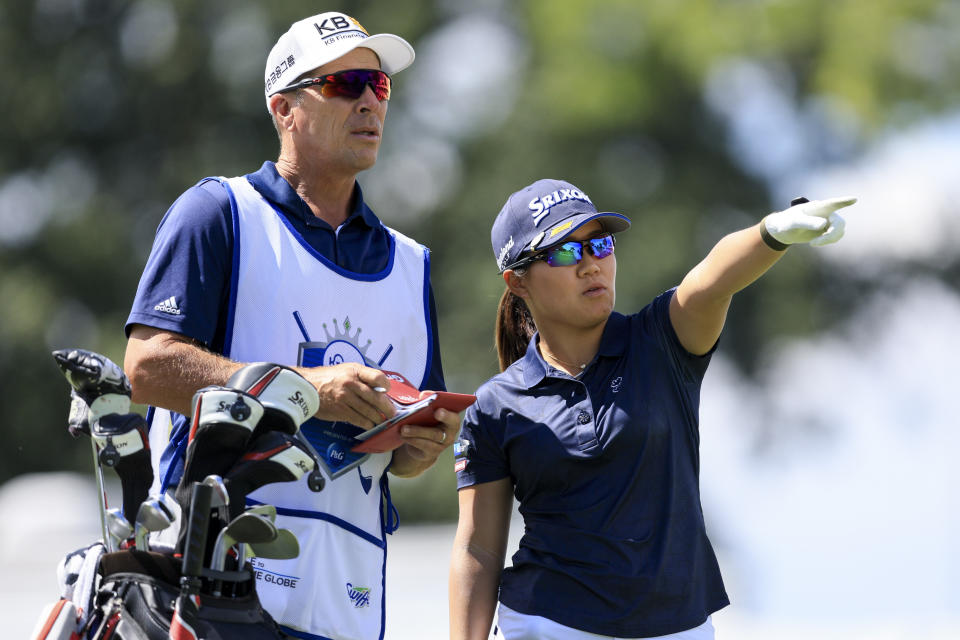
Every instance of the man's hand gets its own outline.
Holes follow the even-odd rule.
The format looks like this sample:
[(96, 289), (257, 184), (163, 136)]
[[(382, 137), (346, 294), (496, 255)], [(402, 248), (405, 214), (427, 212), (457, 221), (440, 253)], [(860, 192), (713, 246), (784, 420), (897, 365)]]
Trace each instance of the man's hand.
[(813, 246), (820, 246), (838, 241), (844, 234), (845, 220), (835, 211), (853, 204), (858, 200), (854, 197), (831, 198), (831, 199), (800, 202), (785, 210), (767, 215), (761, 223), (761, 232), (766, 243), (775, 250), (783, 250), (791, 244), (808, 243)]
[(310, 368), (299, 367), (295, 370), (302, 375), (317, 389), (320, 399), (320, 407), (315, 416), (323, 420), (348, 422), (364, 429), (369, 429), (395, 414), (394, 406), (385, 393), (376, 389), (389, 389), (390, 381), (382, 371), (355, 363), (346, 363), (331, 366)]
[(416, 476), (432, 466), (442, 452), (453, 444), (459, 431), (460, 423), (460, 414), (443, 409), (436, 409), (434, 416), (441, 424), (434, 426), (405, 425), (401, 427), (400, 434), (406, 443), (395, 451), (390, 470), (393, 474), (402, 477)]

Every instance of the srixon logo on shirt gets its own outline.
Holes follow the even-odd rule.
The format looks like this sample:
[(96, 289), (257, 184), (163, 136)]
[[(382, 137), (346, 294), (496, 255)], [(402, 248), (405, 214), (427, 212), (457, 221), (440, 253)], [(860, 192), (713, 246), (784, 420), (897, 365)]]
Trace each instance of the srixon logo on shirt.
[(356, 608), (360, 608), (369, 606), (370, 600), (370, 589), (366, 587), (356, 587), (350, 583), (346, 583), (346, 588), (349, 599), (351, 600)]

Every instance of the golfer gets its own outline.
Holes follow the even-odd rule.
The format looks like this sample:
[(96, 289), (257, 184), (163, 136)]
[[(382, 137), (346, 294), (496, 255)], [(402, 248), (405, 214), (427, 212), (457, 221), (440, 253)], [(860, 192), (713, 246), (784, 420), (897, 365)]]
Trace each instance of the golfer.
[[(793, 243), (827, 244), (841, 238), (844, 221), (835, 211), (856, 201), (852, 198), (806, 202), (767, 216), (762, 222), (724, 237), (680, 283), (631, 316), (614, 312), (616, 276), (615, 234), (629, 228), (630, 220), (618, 213), (600, 213), (588, 196), (569, 182), (542, 179), (510, 196), (492, 226), (493, 251), (506, 288), (499, 305), (495, 339), (502, 371), (479, 388), (477, 403), (467, 410), (455, 450), (460, 512), (450, 571), (451, 638), (486, 640), (497, 609), (499, 638), (542, 640), (658, 638), (704, 640), (714, 638), (710, 614), (729, 604), (716, 558), (706, 533), (699, 491), (699, 398), (701, 383), (724, 324), (732, 296), (765, 273)], [(503, 569), (513, 496), (524, 519), (524, 533), (510, 567)]]

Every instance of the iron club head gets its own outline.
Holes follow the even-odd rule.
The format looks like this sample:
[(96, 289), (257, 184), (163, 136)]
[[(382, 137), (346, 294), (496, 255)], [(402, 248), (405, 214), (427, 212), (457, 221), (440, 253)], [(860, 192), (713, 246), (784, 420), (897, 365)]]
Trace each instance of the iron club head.
[(111, 550), (119, 549), (120, 544), (134, 534), (134, 528), (122, 514), (121, 510), (117, 508), (112, 508), (107, 510), (105, 516), (107, 529), (111, 540)]
[(141, 504), (136, 517), (136, 535), (135, 542), (137, 550), (148, 551), (147, 535), (151, 532), (160, 531), (165, 529), (173, 523), (175, 516), (159, 497), (152, 497)]

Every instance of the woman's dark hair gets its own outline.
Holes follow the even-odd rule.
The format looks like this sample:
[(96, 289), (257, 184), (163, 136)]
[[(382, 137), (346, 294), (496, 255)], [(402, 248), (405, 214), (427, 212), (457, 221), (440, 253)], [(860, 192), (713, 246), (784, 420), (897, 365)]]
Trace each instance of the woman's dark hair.
[(495, 345), (498, 355), (500, 370), (502, 371), (524, 356), (531, 338), (537, 330), (532, 316), (523, 299), (515, 295), (507, 288), (502, 295), (498, 307), (495, 331)]

